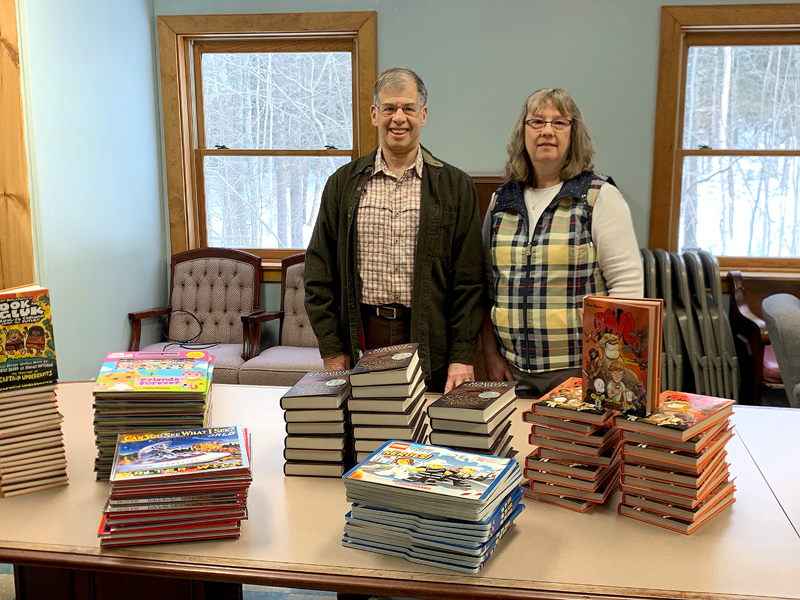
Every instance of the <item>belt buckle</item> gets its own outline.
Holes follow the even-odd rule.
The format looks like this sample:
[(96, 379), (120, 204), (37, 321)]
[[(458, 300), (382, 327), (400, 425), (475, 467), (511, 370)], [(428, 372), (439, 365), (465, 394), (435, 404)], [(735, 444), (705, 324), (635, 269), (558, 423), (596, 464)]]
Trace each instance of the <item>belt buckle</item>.
[[(388, 319), (393, 320), (397, 320), (397, 308), (390, 306), (379, 306), (376, 311), (378, 316)], [(387, 314), (383, 314), (383, 311), (386, 311)], [(389, 310), (391, 312), (389, 315)]]

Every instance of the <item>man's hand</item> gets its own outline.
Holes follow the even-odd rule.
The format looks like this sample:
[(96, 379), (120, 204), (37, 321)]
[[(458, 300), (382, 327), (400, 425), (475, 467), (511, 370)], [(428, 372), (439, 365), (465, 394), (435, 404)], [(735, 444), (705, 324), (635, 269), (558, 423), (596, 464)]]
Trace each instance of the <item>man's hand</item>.
[(506, 361), (497, 351), (492, 352), (484, 352), (484, 361), (487, 377), (490, 381), (515, 381)]
[(444, 389), (444, 393), (448, 392), (453, 388), (467, 381), (474, 381), (474, 369), (472, 365), (459, 363), (451, 363), (448, 368), (447, 380)]
[(339, 354), (329, 357), (323, 358), (323, 370), (327, 371), (340, 370), (349, 370), (351, 367), (350, 357), (345, 354)]

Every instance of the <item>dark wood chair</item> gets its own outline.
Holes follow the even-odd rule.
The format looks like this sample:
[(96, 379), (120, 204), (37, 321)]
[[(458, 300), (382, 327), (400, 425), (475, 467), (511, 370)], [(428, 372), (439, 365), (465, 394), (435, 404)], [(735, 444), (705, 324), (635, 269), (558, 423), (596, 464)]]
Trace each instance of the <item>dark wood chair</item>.
[(739, 403), (761, 405), (761, 393), (764, 388), (784, 389), (778, 364), (761, 311), (762, 302), (767, 297), (777, 293), (788, 293), (796, 295), (800, 292), (800, 282), (794, 279), (780, 278), (747, 277), (739, 271), (730, 271), (728, 275), (729, 291), (729, 317), (738, 359), (741, 379), (740, 384)]
[(143, 351), (160, 351), (166, 348), (180, 348), (180, 341), (206, 349), (215, 356), (214, 381), (218, 383), (239, 383), (238, 369), (250, 355), (247, 318), (259, 312), (261, 281), (261, 257), (243, 251), (223, 248), (204, 248), (174, 254), (171, 261), (170, 294), (168, 306), (130, 313), (131, 333), (129, 351), (140, 350), (142, 320), (155, 317), (166, 317), (165, 330), (167, 340), (147, 346)]

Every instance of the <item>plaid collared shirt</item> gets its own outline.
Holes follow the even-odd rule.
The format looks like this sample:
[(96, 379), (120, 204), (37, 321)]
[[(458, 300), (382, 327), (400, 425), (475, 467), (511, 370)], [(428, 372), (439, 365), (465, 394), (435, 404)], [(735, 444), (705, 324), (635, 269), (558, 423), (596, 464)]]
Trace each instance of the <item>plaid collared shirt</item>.
[(376, 154), (373, 174), (365, 185), (359, 205), (356, 222), (357, 234), (358, 269), (361, 282), (361, 301), (367, 304), (378, 305), (394, 303), (411, 306), (412, 298), (414, 264), (419, 228), (423, 165), (422, 153), (419, 149), (414, 163), (398, 178), (389, 172), (379, 147)]

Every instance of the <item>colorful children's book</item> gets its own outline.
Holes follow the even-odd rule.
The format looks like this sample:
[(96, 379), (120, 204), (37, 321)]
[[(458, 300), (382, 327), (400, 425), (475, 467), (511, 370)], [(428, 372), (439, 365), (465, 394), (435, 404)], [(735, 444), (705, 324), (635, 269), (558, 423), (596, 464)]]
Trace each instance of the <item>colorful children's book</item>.
[(108, 353), (97, 378), (93, 392), (94, 396), (123, 395), (138, 395), (177, 394), (203, 396), (207, 394), (211, 379), (209, 370), (213, 359), (208, 352), (197, 350), (182, 350), (161, 352), (114, 352)]
[(203, 475), (214, 477), (227, 473), (235, 474), (249, 471), (249, 462), (245, 444), (245, 431), (239, 426), (231, 426), (123, 435), (119, 437), (110, 478), (113, 483)]
[(662, 299), (627, 299), (602, 296), (588, 296), (584, 298), (583, 315), (583, 386), (584, 398), (587, 403), (620, 411), (626, 414), (641, 417), (648, 415), (656, 408), (660, 391), (663, 303)]
[(684, 442), (726, 419), (733, 411), (734, 400), (719, 398), (697, 394), (667, 390), (660, 395), (660, 406), (651, 414), (644, 418), (616, 418), (616, 424), (620, 429), (645, 433), (657, 437), (661, 437)]
[(0, 392), (37, 386), (54, 385), (57, 380), (56, 354), (48, 288), (32, 285), (0, 291)]
[(574, 421), (598, 424), (605, 424), (616, 414), (613, 410), (600, 404), (585, 402), (583, 393), (582, 380), (578, 377), (571, 377), (533, 403), (532, 408), (532, 413)]

